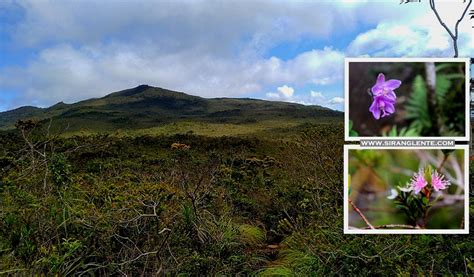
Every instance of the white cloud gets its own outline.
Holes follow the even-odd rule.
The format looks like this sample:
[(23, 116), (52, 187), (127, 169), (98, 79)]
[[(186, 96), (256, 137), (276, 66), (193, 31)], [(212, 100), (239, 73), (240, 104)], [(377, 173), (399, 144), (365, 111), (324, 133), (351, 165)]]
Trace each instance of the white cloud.
[(292, 101), (294, 94), (294, 88), (291, 87), (287, 85), (282, 85), (284, 86), (277, 87), (277, 92), (269, 92), (265, 95), (268, 99), (273, 100), (277, 100), (281, 99), (284, 101)]
[[(72, 42), (89, 44), (100, 42), (106, 37), (119, 39), (125, 37), (136, 39), (147, 37), (152, 40), (161, 42), (159, 47), (163, 49), (179, 49), (188, 47), (192, 41), (195, 48), (201, 45), (212, 46), (213, 51), (223, 47), (236, 46), (236, 41), (245, 35), (248, 39), (242, 47), (251, 46), (257, 48), (266, 47), (273, 42), (291, 39), (297, 39), (302, 35), (329, 37), (332, 33), (355, 28), (359, 22), (372, 24), (384, 20), (402, 18), (408, 14), (417, 14), (417, 8), (406, 8), (396, 3), (370, 3), (364, 0), (342, 2), (338, 1), (301, 2), (293, 3), (282, 1), (261, 0), (253, 1), (228, 1), (224, 3), (217, 3), (213, 1), (150, 1), (146, 0), (128, 1), (105, 0), (101, 1), (82, 1), (24, 0), (16, 3), (12, 2), (2, 3), (4, 10), (21, 8), (24, 18), (11, 28), (15, 39), (29, 45), (37, 45), (45, 42), (54, 43)], [(377, 12), (366, 12), (370, 9), (377, 9)]]
[(293, 88), (286, 85), (282, 86), (277, 88), (277, 89), (283, 96), (287, 98), (291, 98), (292, 97), (294, 93), (294, 89)]
[[(431, 10), (427, 7), (428, 3), (420, 3), (419, 5), (413, 4), (405, 4), (412, 8), (424, 9), (426, 12), (416, 17), (396, 21), (388, 20), (380, 22), (375, 28), (358, 35), (350, 44), (347, 49), (348, 56), (355, 56), (366, 55), (386, 57), (395, 56), (428, 57), (449, 57), (453, 55), (453, 50), (452, 41), (446, 31), (440, 24)], [(470, 57), (474, 52), (474, 47), (471, 40), (472, 36), (471, 24), (466, 16), (463, 22), (459, 26), (459, 32), (458, 47), (460, 51), (459, 56)], [(460, 1), (455, 3), (439, 3), (437, 6), (441, 15), (451, 30), (454, 30), (454, 21), (462, 14), (463, 3)]]
[(325, 96), (321, 93), (323, 92), (314, 91), (310, 91), (310, 96), (313, 98), (325, 98)]
[[(334, 93), (330, 94), (312, 90), (305, 94), (301, 93), (297, 94), (294, 93), (294, 89), (289, 86), (285, 85), (277, 89), (278, 92), (269, 92), (265, 94), (266, 99), (270, 100), (279, 101), (283, 101), (300, 104), (307, 105), (317, 105), (331, 108), (332, 109), (343, 110), (343, 108), (344, 98), (340, 97), (331, 97), (329, 100), (329, 95), (334, 95)], [(285, 95), (284, 91), (293, 92)]]
[(448, 35), (442, 32), (431, 30), (425, 26), (414, 26), (402, 25), (399, 23), (381, 23), (376, 28), (359, 35), (350, 43), (347, 52), (350, 56), (357, 56), (367, 54), (384, 57), (394, 56), (429, 57), (444, 57), (452, 55), (453, 50)]
[(267, 94), (266, 92), (266, 97), (269, 99), (274, 99), (272, 100), (280, 99), (280, 94), (272, 92), (268, 92)]
[(329, 100), (329, 104), (340, 104), (344, 103), (344, 98), (340, 97), (333, 97), (333, 98)]
[[(142, 84), (147, 84), (185, 92), (206, 97), (237, 97), (259, 92), (266, 87), (288, 83), (303, 85), (308, 83), (325, 84), (337, 82), (342, 78), (343, 53), (329, 48), (304, 52), (292, 59), (284, 61), (276, 57), (243, 60), (238, 58), (225, 58), (208, 54), (198, 54), (195, 49), (169, 54), (159, 53), (151, 43), (133, 47), (126, 44), (111, 43), (85, 47), (74, 47), (68, 44), (61, 44), (41, 51), (36, 59), (31, 61), (23, 68), (0, 68), (0, 86), (24, 92), (17, 97), (22, 99), (23, 104), (31, 103), (42, 106), (47, 106), (59, 101), (72, 102), (87, 98), (103, 96), (108, 93)], [(291, 88), (282, 87), (282, 95), (287, 98), (292, 96)]]
[[(35, 53), (20, 67), (0, 67), (0, 90), (17, 91), (17, 104), (49, 105), (59, 101), (70, 102), (98, 96), (144, 83), (207, 97), (229, 96), (234, 97), (253, 95), (287, 83), (289, 87), (299, 88), (309, 85), (323, 86), (342, 82), (344, 55), (405, 56), (451, 56), (451, 49), (444, 31), (435, 20), (426, 5), (400, 5), (396, 3), (376, 3), (368, 1), (326, 2), (303, 2), (291, 3), (265, 0), (253, 1), (233, 1), (224, 4), (211, 1), (179, 2), (130, 1), (42, 1), (26, 0), (13, 5), (23, 9), (18, 21), (4, 25), (13, 40), (12, 48), (32, 47)], [(378, 26), (374, 29), (358, 35), (345, 51), (331, 47), (309, 50), (285, 58), (269, 55), (270, 48), (290, 42), (294, 44), (313, 39), (326, 42), (330, 45), (336, 32), (342, 36), (353, 33), (360, 24)], [(266, 98), (330, 105), (319, 94), (300, 96), (276, 91), (267, 93)], [(464, 23), (460, 40), (460, 48), (472, 49), (467, 31)], [(9, 1), (0, 3), (0, 10), (8, 10)]]

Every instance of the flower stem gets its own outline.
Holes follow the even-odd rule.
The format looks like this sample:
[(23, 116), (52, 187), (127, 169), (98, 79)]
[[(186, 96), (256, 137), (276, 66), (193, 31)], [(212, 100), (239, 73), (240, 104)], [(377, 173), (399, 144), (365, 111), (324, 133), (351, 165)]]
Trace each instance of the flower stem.
[(442, 154), (444, 155), (443, 159), (441, 163), (436, 170), (439, 172), (440, 172), (440, 171), (446, 162), (449, 156), (449, 154)]
[(374, 226), (375, 229), (389, 229), (396, 228), (413, 229), (420, 229), (420, 227), (416, 226), (400, 224), (385, 224), (387, 225)]
[(349, 201), (349, 202), (353, 208), (359, 215), (363, 220), (369, 228), (370, 229), (375, 229), (373, 225), (371, 224), (370, 223), (361, 211), (353, 202), (350, 198)]

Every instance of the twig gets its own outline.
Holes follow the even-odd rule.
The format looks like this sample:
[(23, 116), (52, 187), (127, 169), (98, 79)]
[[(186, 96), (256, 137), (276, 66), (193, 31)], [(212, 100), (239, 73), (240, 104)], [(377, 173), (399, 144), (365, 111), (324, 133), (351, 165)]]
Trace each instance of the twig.
[(360, 210), (353, 202), (350, 198), (349, 201), (349, 202), (353, 208), (360, 216), (369, 228), (370, 229), (375, 229), (373, 225), (371, 224), (370, 223)]
[[(403, 224), (387, 224), (385, 225), (375, 226), (372, 228), (377, 229), (385, 229), (398, 228), (415, 229), (420, 229), (420, 227), (416, 226), (407, 225)], [(366, 229), (370, 229), (367, 227), (363, 228)]]
[(440, 172), (440, 171), (443, 167), (447, 160), (448, 160), (449, 154), (442, 154), (444, 155), (443, 159), (441, 163), (436, 170), (439, 172)]
[(438, 13), (436, 9), (435, 2), (434, 0), (429, 0), (430, 6), (437, 18), (442, 27), (446, 30), (451, 38), (452, 38), (453, 42), (454, 51), (455, 51), (454, 57), (458, 57), (458, 48), (457, 44), (458, 34), (458, 27), (460, 23), (464, 17), (472, 2), (472, 0), (470, 0), (468, 4), (466, 6), (461, 16), (456, 22), (454, 29), (454, 35), (453, 33), (449, 28), (443, 21)]
[(142, 253), (136, 257), (130, 260), (125, 261), (120, 263), (116, 263), (117, 265), (122, 266), (136, 261), (143, 257), (151, 255), (154, 255), (159, 254), (169, 237), (171, 233), (171, 229), (167, 228), (165, 228), (158, 233), (160, 234), (164, 234), (162, 233), (167, 232), (167, 234), (166, 236), (160, 245), (160, 246), (156, 251), (152, 251), (144, 253)]

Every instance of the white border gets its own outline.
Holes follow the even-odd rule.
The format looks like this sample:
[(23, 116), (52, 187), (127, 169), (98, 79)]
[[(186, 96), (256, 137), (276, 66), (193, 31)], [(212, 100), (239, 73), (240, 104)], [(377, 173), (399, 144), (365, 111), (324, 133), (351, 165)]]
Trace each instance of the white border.
[(355, 149), (357, 150), (368, 149), (372, 150), (383, 149), (391, 149), (398, 150), (402, 149), (415, 150), (416, 148), (386, 147), (380, 147), (376, 148), (370, 147), (362, 147), (358, 145), (344, 145), (344, 207), (343, 205), (344, 213), (344, 220), (343, 224), (344, 228), (344, 234), (469, 234), (469, 145), (460, 145), (452, 147), (421, 147), (416, 149), (464, 149), (464, 183), (465, 189), (464, 194), (465, 198), (464, 203), (464, 229), (377, 229), (373, 230), (367, 229), (349, 229), (349, 224), (348, 220), (349, 218), (348, 191), (349, 161), (348, 156), (349, 150)]
[[(386, 140), (409, 139), (418, 140), (433, 139), (437, 139), (461, 141), (469, 141), (470, 133), (470, 93), (469, 88), (470, 72), (469, 70), (470, 62), (469, 58), (345, 58), (344, 71), (344, 85), (345, 107), (344, 113), (345, 139), (347, 141), (359, 141), (362, 139), (382, 139)], [(349, 100), (350, 102), (349, 93), (349, 62), (465, 62), (465, 135), (462, 137), (392, 137), (366, 137), (362, 136), (354, 137), (349, 137)]]

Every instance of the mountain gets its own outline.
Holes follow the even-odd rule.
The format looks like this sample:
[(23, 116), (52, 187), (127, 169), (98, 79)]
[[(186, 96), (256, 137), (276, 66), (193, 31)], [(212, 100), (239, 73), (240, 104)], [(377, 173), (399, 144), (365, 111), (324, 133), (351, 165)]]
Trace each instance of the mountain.
[(71, 104), (59, 103), (48, 108), (24, 107), (9, 111), (0, 113), (0, 129), (6, 130), (13, 129), (15, 124), (18, 120), (33, 119), (45, 122), (51, 119), (55, 126), (61, 126), (71, 131), (85, 129), (99, 131), (107, 131), (119, 129), (143, 129), (183, 121), (190, 122), (241, 124), (254, 123), (269, 120), (305, 120), (332, 118), (342, 118), (341, 112), (318, 106), (308, 106), (292, 103), (268, 101), (244, 98), (219, 98), (207, 99), (161, 88), (143, 85), (134, 88), (112, 93), (102, 98), (91, 99)]

